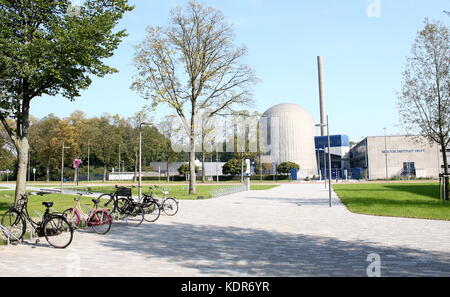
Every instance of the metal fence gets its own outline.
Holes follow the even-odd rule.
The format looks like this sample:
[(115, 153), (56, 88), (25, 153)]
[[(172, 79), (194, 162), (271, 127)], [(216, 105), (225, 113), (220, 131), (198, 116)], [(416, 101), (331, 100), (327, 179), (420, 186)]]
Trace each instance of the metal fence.
[(246, 191), (247, 191), (247, 187), (244, 185), (240, 185), (238, 186), (227, 186), (221, 187), (211, 192), (212, 198), (216, 198), (241, 192)]

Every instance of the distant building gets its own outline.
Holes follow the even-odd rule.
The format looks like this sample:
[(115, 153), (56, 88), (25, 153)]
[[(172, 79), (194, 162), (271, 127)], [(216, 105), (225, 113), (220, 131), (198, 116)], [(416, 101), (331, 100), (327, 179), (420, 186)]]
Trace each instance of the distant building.
[(267, 110), (263, 116), (267, 118), (268, 122), (267, 127), (267, 143), (270, 147), (270, 152), (262, 157), (262, 163), (272, 163), (274, 167), (283, 162), (287, 161), (297, 163), (300, 167), (298, 174), (299, 177), (310, 177), (317, 174), (317, 166), (315, 154), (314, 138), (316, 130), (314, 120), (311, 114), (303, 108), (295, 104), (285, 103), (276, 105)]
[[(426, 177), (437, 178), (441, 170), (443, 170), (442, 159), (442, 152), (437, 144), (431, 144), (423, 137), (404, 136), (400, 135), (396, 136), (372, 136), (366, 138), (351, 148), (349, 152), (349, 159), (351, 168), (355, 178), (360, 178), (361, 174), (372, 180), (377, 179), (383, 179), (397, 177), (411, 177), (422, 178)], [(450, 155), (450, 150), (447, 150), (447, 155)]]
[[(330, 144), (331, 166), (332, 178), (336, 178), (348, 179), (348, 170), (350, 166), (349, 162), (348, 155), (350, 149), (349, 144), (349, 137), (346, 135), (330, 135)], [(319, 170), (318, 175), (324, 178), (328, 177), (329, 171), (328, 167), (329, 162), (328, 157), (328, 136), (315, 136), (315, 145), (317, 162)]]
[[(223, 175), (222, 168), (225, 163), (223, 162), (205, 162), (205, 176), (215, 176), (219, 175), (219, 176)], [(167, 168), (167, 162), (151, 162), (150, 165), (154, 172), (160, 172), (162, 176), (166, 176)], [(189, 162), (170, 162), (169, 165), (169, 172), (170, 176), (179, 175), (178, 169), (182, 164), (186, 164)], [(202, 165), (200, 161), (197, 166), (198, 166), (200, 170), (198, 175), (201, 175)]]

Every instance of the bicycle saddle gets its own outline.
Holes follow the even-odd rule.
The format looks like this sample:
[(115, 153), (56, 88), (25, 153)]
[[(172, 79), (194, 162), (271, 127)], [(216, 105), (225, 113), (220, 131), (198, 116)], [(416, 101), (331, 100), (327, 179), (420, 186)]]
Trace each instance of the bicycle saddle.
[(92, 199), (92, 201), (94, 204), (98, 204), (99, 203), (99, 199)]
[(42, 206), (43, 205), (47, 208), (49, 208), (53, 206), (55, 204), (52, 202), (42, 202)]

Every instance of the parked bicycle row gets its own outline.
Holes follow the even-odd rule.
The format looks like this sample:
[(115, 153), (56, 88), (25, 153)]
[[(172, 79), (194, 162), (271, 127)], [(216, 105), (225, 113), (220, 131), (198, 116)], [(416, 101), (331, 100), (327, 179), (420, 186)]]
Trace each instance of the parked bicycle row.
[[(2, 217), (0, 223), (0, 229), (10, 242), (17, 242), (23, 240), (28, 231), (31, 237), (36, 234), (38, 243), (40, 238), (45, 237), (48, 243), (55, 248), (65, 248), (70, 245), (73, 239), (74, 229), (89, 229), (98, 234), (104, 235), (110, 231), (113, 221), (124, 221), (127, 225), (135, 227), (141, 225), (143, 221), (154, 222), (160, 217), (161, 212), (173, 217), (178, 211), (178, 201), (173, 197), (168, 197), (169, 192), (163, 187), (163, 198), (157, 197), (156, 192), (157, 186), (150, 186), (150, 192), (135, 200), (132, 195), (132, 188), (117, 187), (113, 193), (103, 194), (96, 199), (92, 199), (93, 207), (88, 209), (88, 205), (82, 203), (82, 196), (91, 192), (79, 193), (80, 198), (74, 198), (75, 206), (62, 212), (52, 210), (54, 202), (42, 202), (46, 209), (43, 215), (35, 211), (41, 220), (37, 221), (28, 213), (28, 194), (23, 194), (16, 204), (10, 207)], [(50, 193), (40, 192), (36, 194), (43, 196)]]

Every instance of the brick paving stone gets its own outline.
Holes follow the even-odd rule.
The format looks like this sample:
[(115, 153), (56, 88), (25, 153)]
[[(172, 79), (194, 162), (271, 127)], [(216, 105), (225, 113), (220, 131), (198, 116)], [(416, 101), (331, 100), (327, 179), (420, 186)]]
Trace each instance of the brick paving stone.
[(360, 215), (349, 212), (333, 192), (333, 206), (328, 208), (328, 191), (324, 189), (323, 184), (287, 184), (270, 190), (243, 192), (216, 199), (193, 201), (180, 201), (180, 212), (172, 218), (163, 214), (157, 222), (144, 224), (138, 228), (132, 228), (120, 223), (114, 224), (108, 235), (102, 236), (86, 232), (76, 232), (72, 245), (67, 249), (59, 250), (49, 247), (43, 238), (38, 246), (32, 243), (0, 248), (0, 276), (233, 276), (365, 276), (368, 265), (367, 256), (375, 252), (381, 257), (381, 276), (450, 276), (450, 221), (440, 221)]

